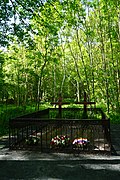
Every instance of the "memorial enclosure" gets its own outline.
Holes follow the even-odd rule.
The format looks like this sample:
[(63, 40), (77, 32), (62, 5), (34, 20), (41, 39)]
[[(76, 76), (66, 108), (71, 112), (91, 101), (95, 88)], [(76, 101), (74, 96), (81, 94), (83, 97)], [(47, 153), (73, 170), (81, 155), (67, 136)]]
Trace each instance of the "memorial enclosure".
[[(12, 149), (33, 150), (37, 150), (43, 152), (64, 152), (68, 153), (77, 152), (86, 152), (91, 153), (105, 152), (111, 153), (110, 125), (110, 120), (106, 117), (104, 113), (100, 108), (96, 108), (94, 102), (87, 102), (84, 96), (84, 101), (76, 104), (83, 104), (84, 108), (69, 108), (64, 108), (60, 107), (63, 105), (61, 98), (59, 98), (59, 101), (55, 104), (59, 104), (59, 108), (50, 108), (40, 111), (22, 116), (14, 119), (10, 119), (9, 124), (9, 148)], [(88, 104), (94, 104), (94, 107), (87, 107)], [(56, 103), (51, 103), (54, 104)]]

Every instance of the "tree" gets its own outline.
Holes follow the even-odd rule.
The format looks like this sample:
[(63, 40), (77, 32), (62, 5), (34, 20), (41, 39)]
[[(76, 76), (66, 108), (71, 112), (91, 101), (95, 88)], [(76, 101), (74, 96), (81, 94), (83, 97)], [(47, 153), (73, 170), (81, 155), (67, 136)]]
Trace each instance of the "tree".
[[(83, 91), (87, 91), (90, 100), (94, 100), (99, 103), (105, 103), (108, 113), (112, 110), (119, 112), (120, 104), (120, 64), (119, 60), (120, 30), (119, 17), (120, 19), (119, 1), (107, 0), (109, 1), (101, 0), (73, 0), (58, 1), (50, 0), (44, 2), (35, 0), (23, 1), (16, 0), (8, 3), (8, 1), (2, 2), (1, 7), (3, 7), (3, 12), (7, 11), (9, 15), (7, 16), (2, 16), (4, 25), (8, 25), (4, 20), (8, 18), (8, 22), (12, 16), (15, 23), (9, 24), (11, 31), (9, 29), (5, 32), (11, 32), (10, 36), (13, 38), (13, 43), (11, 43), (9, 50), (7, 48), (7, 57), (2, 67), (2, 71), (3, 76), (1, 81), (6, 87), (6, 96), (16, 98), (17, 103), (18, 105), (23, 104), (25, 105), (31, 101), (37, 102), (36, 103), (37, 110), (39, 107), (40, 101), (56, 99), (60, 91), (64, 97), (75, 97), (78, 101), (83, 99)], [(9, 10), (10, 6), (12, 15), (11, 16)], [(7, 40), (10, 37), (6, 34)]]
[(4, 59), (5, 59), (4, 55), (0, 50), (0, 101), (2, 101), (3, 103), (4, 97), (4, 91), (5, 93), (4, 89), (5, 91), (4, 86), (4, 80), (3, 67)]
[(0, 22), (0, 43), (2, 46), (6, 46), (8, 44), (13, 41), (13, 37), (15, 37), (17, 38), (19, 42), (25, 40), (31, 45), (32, 41), (32, 39), (30, 35), (30, 33), (32, 30), (31, 26), (30, 21), (34, 16), (35, 11), (40, 7), (44, 7), (44, 0), (22, 0), (24, 1), (18, 0), (0, 0), (0, 7), (1, 11)]

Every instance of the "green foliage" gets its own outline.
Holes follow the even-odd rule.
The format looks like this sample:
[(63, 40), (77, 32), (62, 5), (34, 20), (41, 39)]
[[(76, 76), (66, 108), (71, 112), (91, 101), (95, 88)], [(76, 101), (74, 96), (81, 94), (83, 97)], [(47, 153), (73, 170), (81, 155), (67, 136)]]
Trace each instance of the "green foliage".
[[(7, 105), (9, 106), (3, 105), (0, 104), (0, 135), (7, 134), (8, 134), (9, 130), (8, 128), (9, 126), (9, 119), (10, 119), (26, 114), (31, 113), (36, 111), (36, 109), (35, 104), (29, 105), (25, 106), (27, 107), (21, 106), (17, 107), (13, 105)], [(40, 110), (43, 110), (48, 108), (52, 106), (50, 104), (46, 102), (47, 103), (43, 102), (43, 103), (41, 102), (40, 106)]]
[(66, 107), (71, 108), (79, 108), (81, 106), (74, 104), (71, 103), (71, 104)]
[[(0, 101), (4, 102), (12, 98), (17, 106), (26, 106), (31, 103), (36, 103), (35, 107), (39, 110), (40, 102), (45, 101), (56, 101), (59, 93), (62, 93), (63, 97), (69, 97), (68, 102), (83, 101), (83, 95), (85, 90), (88, 95), (87, 99), (97, 102), (97, 105), (103, 109), (106, 113), (119, 112), (120, 108), (120, 69), (119, 36), (120, 32), (119, 19), (120, 13), (118, 0), (115, 1), (111, 0), (108, 1), (104, 0), (90, 0), (74, 1), (70, 0), (60, 1), (59, 0), (55, 1), (23, 0), (24, 1), (17, 0), (10, 3), (5, 1), (1, 3), (1, 16), (2, 20), (0, 26), (0, 34), (1, 44), (8, 42), (11, 44), (6, 50), (6, 52), (0, 54)], [(14, 22), (9, 22), (12, 17)], [(12, 37), (12, 44), (10, 42)]]
[(112, 124), (120, 124), (120, 113), (113, 113), (111, 112), (109, 116), (110, 120)]
[(28, 40), (29, 38), (32, 39), (30, 35), (29, 34), (31, 31), (30, 20), (33, 16), (34, 18), (34, 11), (36, 11), (42, 6), (44, 6), (44, 1), (34, 0), (36, 1), (31, 0), (27, 1), (26, 0), (22, 1), (20, 0), (12, 1), (6, 0), (2, 1), (2, 0), (0, 2), (0, 15), (1, 13), (0, 20), (0, 44), (2, 44), (4, 46), (10, 44), (10, 40), (12, 43), (13, 37), (17, 37), (15, 38), (18, 39), (19, 42), (27, 39)]
[(0, 135), (6, 134), (7, 133), (8, 135), (9, 129), (8, 130), (9, 124), (9, 119), (14, 118), (18, 116), (22, 115), (26, 113), (28, 113), (32, 111), (35, 111), (35, 108), (33, 108), (27, 107), (26, 109), (23, 107), (16, 107), (12, 105), (8, 106), (7, 106), (3, 105), (5, 106), (0, 106)]

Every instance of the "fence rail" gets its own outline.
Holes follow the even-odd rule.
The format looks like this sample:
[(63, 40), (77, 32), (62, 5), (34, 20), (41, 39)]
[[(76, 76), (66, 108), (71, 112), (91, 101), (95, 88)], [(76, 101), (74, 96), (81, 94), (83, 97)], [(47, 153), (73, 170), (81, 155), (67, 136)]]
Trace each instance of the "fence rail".
[[(38, 150), (42, 152), (77, 152), (75, 151), (84, 152), (107, 152), (111, 153), (110, 127), (110, 120), (105, 117), (104, 113), (102, 114), (99, 109), (94, 110), (95, 114), (94, 117), (89, 115), (90, 119), (80, 119), (81, 114), (82, 110), (77, 108), (72, 109), (68, 109), (62, 108), (62, 118), (57, 118), (58, 113), (57, 109), (52, 108), (45, 111), (41, 113), (41, 112), (35, 115), (29, 116), (23, 116), (13, 119), (9, 120), (9, 145), (10, 149), (19, 149)], [(87, 111), (87, 113), (92, 111), (93, 113), (93, 109)]]

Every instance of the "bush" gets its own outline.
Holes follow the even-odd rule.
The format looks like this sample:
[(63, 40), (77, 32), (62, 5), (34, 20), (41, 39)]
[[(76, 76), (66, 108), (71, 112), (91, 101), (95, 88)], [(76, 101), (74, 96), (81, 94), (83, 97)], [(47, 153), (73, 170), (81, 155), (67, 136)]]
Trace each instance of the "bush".
[(120, 124), (120, 113), (111, 113), (109, 116), (111, 123), (116, 124)]

